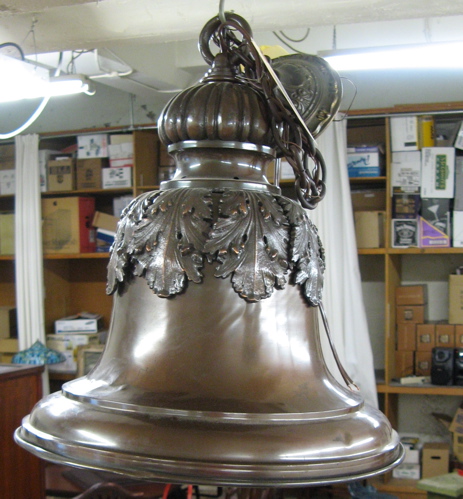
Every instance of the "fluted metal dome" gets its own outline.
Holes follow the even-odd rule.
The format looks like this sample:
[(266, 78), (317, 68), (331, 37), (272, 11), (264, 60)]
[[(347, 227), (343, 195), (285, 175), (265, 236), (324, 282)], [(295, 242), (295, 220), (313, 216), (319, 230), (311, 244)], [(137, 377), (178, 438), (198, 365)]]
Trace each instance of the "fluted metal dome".
[(161, 140), (167, 145), (189, 140), (200, 141), (223, 141), (247, 143), (271, 146), (273, 142), (270, 130), (270, 120), (267, 109), (264, 104), (262, 96), (248, 85), (237, 81), (233, 65), (229, 62), (225, 54), (218, 54), (210, 70), (198, 85), (189, 88), (174, 97), (168, 104), (159, 119), (158, 128)]

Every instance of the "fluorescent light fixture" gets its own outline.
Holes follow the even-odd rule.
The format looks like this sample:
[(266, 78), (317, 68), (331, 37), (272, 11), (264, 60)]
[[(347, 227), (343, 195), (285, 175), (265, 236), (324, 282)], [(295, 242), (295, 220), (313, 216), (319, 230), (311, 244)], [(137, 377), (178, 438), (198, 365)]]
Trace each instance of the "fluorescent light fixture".
[(84, 92), (88, 94), (95, 93), (91, 87), (91, 82), (81, 75), (65, 75), (50, 78), (48, 70), (27, 62), (9, 57), (0, 54), (0, 102), (10, 102), (19, 100), (40, 98), (74, 94)]
[(354, 70), (404, 69), (463, 69), (463, 42), (450, 42), (448, 43), (435, 43), (389, 47), (380, 47), (368, 49), (331, 51), (332, 52), (319, 52), (318, 55), (322, 57), (337, 71)]

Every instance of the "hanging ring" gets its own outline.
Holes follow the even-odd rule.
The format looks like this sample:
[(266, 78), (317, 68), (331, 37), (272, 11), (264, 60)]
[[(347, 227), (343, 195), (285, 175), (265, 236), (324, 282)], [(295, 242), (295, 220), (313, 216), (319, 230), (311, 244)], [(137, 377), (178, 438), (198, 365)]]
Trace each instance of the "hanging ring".
[(225, 22), (222, 22), (218, 15), (207, 22), (203, 28), (200, 34), (198, 43), (200, 52), (204, 60), (211, 66), (215, 58), (210, 49), (210, 41), (215, 33), (222, 24), (225, 24), (230, 21), (233, 22), (239, 26), (251, 36), (252, 36), (252, 31), (250, 26), (246, 20), (240, 16), (231, 12), (224, 12)]

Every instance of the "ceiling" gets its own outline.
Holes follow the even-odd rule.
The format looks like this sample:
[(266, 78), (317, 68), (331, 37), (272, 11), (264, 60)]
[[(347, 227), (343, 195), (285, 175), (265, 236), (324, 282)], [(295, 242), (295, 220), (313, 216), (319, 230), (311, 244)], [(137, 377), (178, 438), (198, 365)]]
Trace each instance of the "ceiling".
[[(138, 95), (154, 90), (170, 90), (190, 84), (203, 74), (202, 61), (197, 54), (196, 43), (199, 32), (206, 22), (218, 13), (220, 0), (3, 0), (0, 5), (0, 43), (11, 42), (18, 43), (30, 58), (35, 58), (36, 54), (53, 53), (47, 56), (39, 56), (39, 61), (52, 66), (57, 64), (57, 52), (76, 50), (98, 50), (79, 58), (73, 70), (98, 78), (100, 82)], [(426, 23), (428, 19), (463, 15), (463, 0), (246, 0), (225, 0), (225, 10), (231, 10), (243, 16), (251, 25), (256, 39), (277, 30), (294, 30), (326, 28), (327, 32), (318, 31), (317, 50), (332, 48), (334, 26), (340, 31), (349, 24), (349, 33), (357, 32), (364, 39), (356, 45), (370, 46), (376, 30), (375, 23), (421, 20), (425, 22), (415, 26), (419, 37), (426, 36)], [(384, 40), (398, 43), (396, 38), (386, 34)], [(402, 34), (408, 29), (400, 29)]]
[[(0, 41), (13, 41), (21, 44), (35, 19), (35, 38), (38, 52), (42, 52), (81, 48), (98, 48), (112, 42), (135, 40), (153, 43), (188, 39), (196, 37), (205, 22), (218, 13), (219, 0), (3, 0), (0, 6)], [(463, 0), (286, 0), (229, 0), (225, 2), (225, 10), (232, 10), (246, 18), (255, 31), (340, 24), (455, 15), (463, 14)], [(24, 49), (29, 52), (34, 50), (32, 37), (27, 38)]]

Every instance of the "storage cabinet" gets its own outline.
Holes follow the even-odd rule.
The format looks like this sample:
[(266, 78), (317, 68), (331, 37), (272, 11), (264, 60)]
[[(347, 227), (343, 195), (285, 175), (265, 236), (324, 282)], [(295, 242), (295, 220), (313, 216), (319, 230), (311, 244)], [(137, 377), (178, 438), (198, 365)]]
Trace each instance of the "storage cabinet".
[(20, 498), (41, 499), (45, 498), (45, 485), (44, 464), (41, 460), (25, 450), (15, 443), (13, 437), (14, 432), (21, 424), (22, 418), (29, 414), (34, 405), (42, 396), (42, 385), (41, 374), (44, 368), (40, 366), (23, 366), (0, 364), (0, 419), (1, 423), (0, 436), (0, 494), (3, 499), (16, 499)]

